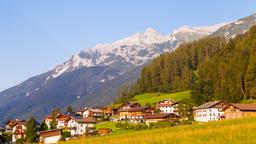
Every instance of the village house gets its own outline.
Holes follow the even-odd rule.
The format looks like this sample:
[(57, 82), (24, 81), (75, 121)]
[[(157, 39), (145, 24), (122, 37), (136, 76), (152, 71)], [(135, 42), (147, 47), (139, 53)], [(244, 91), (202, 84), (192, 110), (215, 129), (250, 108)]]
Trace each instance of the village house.
[(118, 113), (118, 108), (113, 107), (109, 106), (105, 106), (107, 107), (104, 107), (103, 111), (104, 115), (104, 117), (108, 117), (108, 118), (114, 115), (117, 115)]
[(134, 107), (136, 108), (132, 108), (120, 109), (119, 112), (119, 119), (122, 120), (126, 120), (126, 119), (133, 123), (143, 122), (144, 118), (143, 120), (143, 116), (147, 114), (151, 114), (154, 113), (154, 109), (153, 109), (149, 107)]
[(177, 119), (181, 118), (177, 115), (173, 113), (163, 114), (165, 113), (162, 113), (158, 114), (149, 114), (144, 116), (144, 121), (146, 124), (160, 122), (175, 122), (179, 120)]
[(172, 100), (165, 100), (158, 102), (156, 105), (156, 106), (161, 112), (162, 113), (173, 113), (178, 114), (178, 112), (177, 107), (178, 103)]
[(51, 130), (43, 131), (39, 132), (39, 139), (40, 143), (48, 144), (57, 143), (58, 143), (58, 142), (61, 138), (62, 133), (62, 129), (54, 129), (56, 130)]
[(256, 104), (242, 104), (232, 103), (227, 107), (226, 107), (224, 111), (225, 119), (231, 119), (247, 117), (256, 116)]
[(26, 124), (28, 124), (24, 121), (22, 121), (18, 123), (13, 127), (12, 134), (12, 142), (15, 143), (17, 139), (21, 138), (25, 138), (26, 136)]
[(85, 110), (82, 114), (82, 116), (83, 118), (90, 117), (94, 118), (98, 120), (99, 120), (103, 118), (103, 110), (100, 109), (89, 108), (85, 109)]
[[(67, 123), (70, 118), (70, 116), (69, 115), (59, 114), (56, 116), (57, 128), (62, 128), (67, 127)], [(49, 129), (50, 129), (50, 125), (52, 120), (52, 116), (51, 115), (47, 115), (44, 119), (45, 122)]]
[(121, 104), (118, 108), (119, 110), (122, 109), (126, 109), (133, 108), (140, 107), (142, 106), (138, 103), (125, 102)]
[(224, 111), (223, 111), (228, 105), (229, 104), (223, 101), (212, 101), (214, 102), (209, 102), (193, 108), (194, 114), (194, 120), (196, 121), (203, 122), (216, 121), (220, 120), (224, 118)]
[(72, 118), (70, 116), (62, 114), (61, 114), (56, 117), (57, 123), (57, 127), (58, 129), (62, 128), (67, 127), (68, 123), (68, 121)]
[(6, 123), (6, 127), (5, 131), (8, 132), (12, 132), (13, 131), (13, 127), (20, 122), (25, 122), (25, 120), (21, 120), (17, 119), (15, 120), (8, 120)]
[(72, 117), (71, 118), (68, 122), (68, 127), (70, 131), (72, 136), (81, 135), (82, 135), (88, 132), (89, 130), (94, 128), (94, 123), (95, 125), (96, 121), (94, 118), (87, 117), (87, 118), (80, 119)]

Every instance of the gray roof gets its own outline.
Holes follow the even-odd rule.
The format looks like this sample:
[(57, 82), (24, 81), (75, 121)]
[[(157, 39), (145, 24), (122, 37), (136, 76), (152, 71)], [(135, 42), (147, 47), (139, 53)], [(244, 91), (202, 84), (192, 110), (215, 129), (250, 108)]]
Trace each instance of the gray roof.
[(194, 107), (195, 111), (197, 109), (204, 109), (211, 108), (220, 103), (220, 102), (224, 102), (222, 101), (211, 101), (213, 102), (208, 102), (201, 105), (197, 107)]
[(0, 130), (6, 130), (1, 126), (0, 126)]

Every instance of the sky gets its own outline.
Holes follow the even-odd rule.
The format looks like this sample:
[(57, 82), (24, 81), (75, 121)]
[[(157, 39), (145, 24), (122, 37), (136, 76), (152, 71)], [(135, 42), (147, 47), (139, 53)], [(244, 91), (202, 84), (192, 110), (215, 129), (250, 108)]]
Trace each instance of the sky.
[(62, 63), (70, 58), (74, 54), (85, 48), (93, 47), (99, 43), (110, 43), (138, 32), (142, 32), (151, 27), (163, 34), (167, 34), (171, 32), (175, 29), (183, 25), (197, 26), (204, 25), (211, 25), (223, 22), (227, 22), (256, 13), (256, 1), (252, 0), (180, 0), (71, 0), (1, 0), (0, 5), (0, 91), (10, 87), (16, 85), (29, 78), (47, 71)]

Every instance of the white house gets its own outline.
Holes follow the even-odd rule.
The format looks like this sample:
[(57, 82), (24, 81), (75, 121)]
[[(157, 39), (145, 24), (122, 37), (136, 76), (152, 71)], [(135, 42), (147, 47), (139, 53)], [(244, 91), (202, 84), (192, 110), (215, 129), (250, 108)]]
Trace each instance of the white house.
[(68, 122), (68, 127), (70, 131), (72, 136), (77, 135), (81, 135), (85, 134), (88, 130), (94, 128), (94, 123), (95, 125), (96, 121), (94, 118), (91, 118), (87, 117), (89, 118), (77, 119), (72, 117)]
[(157, 107), (161, 112), (162, 113), (171, 113), (178, 114), (178, 112), (177, 107), (178, 103), (172, 100), (164, 100), (159, 102), (158, 101)]
[[(67, 126), (67, 123), (70, 118), (70, 116), (62, 114), (58, 114), (56, 117), (57, 126), (58, 130), (59, 128), (63, 128)], [(52, 120), (52, 116), (51, 115), (47, 115), (44, 120), (46, 124), (48, 127), (49, 128), (50, 128), (50, 124)]]
[(57, 129), (53, 130), (43, 131), (39, 132), (39, 136), (40, 142), (41, 143), (47, 144), (58, 143), (58, 142), (61, 138), (62, 133), (62, 129)]
[(17, 139), (21, 138), (25, 138), (26, 136), (26, 122), (21, 122), (17, 123), (13, 128), (12, 133), (12, 142), (15, 143)]
[(194, 120), (196, 121), (203, 122), (216, 121), (221, 120), (224, 115), (224, 113), (223, 109), (227, 107), (229, 105), (226, 102), (222, 101), (212, 101), (214, 102), (209, 102), (199, 106), (193, 108), (194, 112)]

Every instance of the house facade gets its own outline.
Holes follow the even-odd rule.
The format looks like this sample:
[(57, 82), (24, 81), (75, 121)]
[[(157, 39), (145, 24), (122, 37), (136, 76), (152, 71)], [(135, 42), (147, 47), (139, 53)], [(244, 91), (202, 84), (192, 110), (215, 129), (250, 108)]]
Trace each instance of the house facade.
[(87, 108), (89, 109), (84, 109), (86, 110), (82, 113), (82, 117), (84, 118), (91, 117), (96, 119), (100, 119), (103, 118), (103, 110), (99, 109)]
[[(56, 117), (57, 127), (58, 129), (62, 128), (67, 127), (67, 123), (68, 121), (71, 117), (67, 115), (62, 114), (58, 114)], [(50, 125), (52, 121), (52, 116), (51, 115), (47, 115), (44, 120), (49, 129), (50, 129)]]
[(25, 122), (25, 120), (21, 120), (17, 119), (15, 120), (9, 120), (6, 122), (6, 126), (5, 131), (8, 132), (12, 132), (14, 126), (19, 123), (21, 122)]
[(180, 117), (177, 115), (173, 113), (166, 114), (162, 113), (160, 114), (149, 114), (144, 116), (144, 120), (146, 124), (160, 122), (176, 122)]
[(103, 111), (104, 117), (111, 117), (111, 116), (119, 114), (118, 113), (118, 108), (110, 107), (106, 106), (108, 107), (104, 107)]
[(72, 136), (78, 135), (82, 135), (86, 133), (88, 133), (86, 132), (90, 129), (93, 129), (94, 127), (95, 122), (96, 124), (96, 120), (93, 118), (82, 118), (84, 119), (71, 118), (68, 122), (68, 127), (70, 131)]
[(17, 123), (13, 128), (12, 133), (12, 142), (15, 143), (17, 139), (21, 138), (25, 138), (26, 136), (26, 122), (21, 122)]
[(224, 118), (224, 111), (223, 111), (228, 105), (229, 104), (223, 101), (212, 101), (214, 102), (209, 102), (199, 106), (193, 108), (194, 114), (194, 120), (199, 122), (203, 122), (216, 121), (220, 120)]
[(61, 138), (62, 133), (62, 129), (57, 129), (53, 130), (43, 131), (39, 132), (39, 137), (40, 143), (48, 144), (57, 143), (58, 143), (58, 142)]
[(142, 117), (146, 114), (150, 114), (154, 113), (154, 110), (152, 108), (148, 107), (134, 107), (136, 108), (131, 108), (123, 109), (119, 110), (119, 120), (124, 120), (128, 119), (131, 122), (135, 123), (142, 122), (144, 121), (144, 117)]
[(226, 107), (224, 111), (225, 119), (234, 119), (238, 118), (249, 117), (256, 116), (256, 104), (238, 104), (234, 103), (232, 104), (231, 102), (227, 108)]
[(156, 106), (161, 112), (162, 113), (173, 113), (178, 114), (178, 112), (177, 107), (178, 103), (172, 100), (164, 100), (159, 102), (158, 102)]

